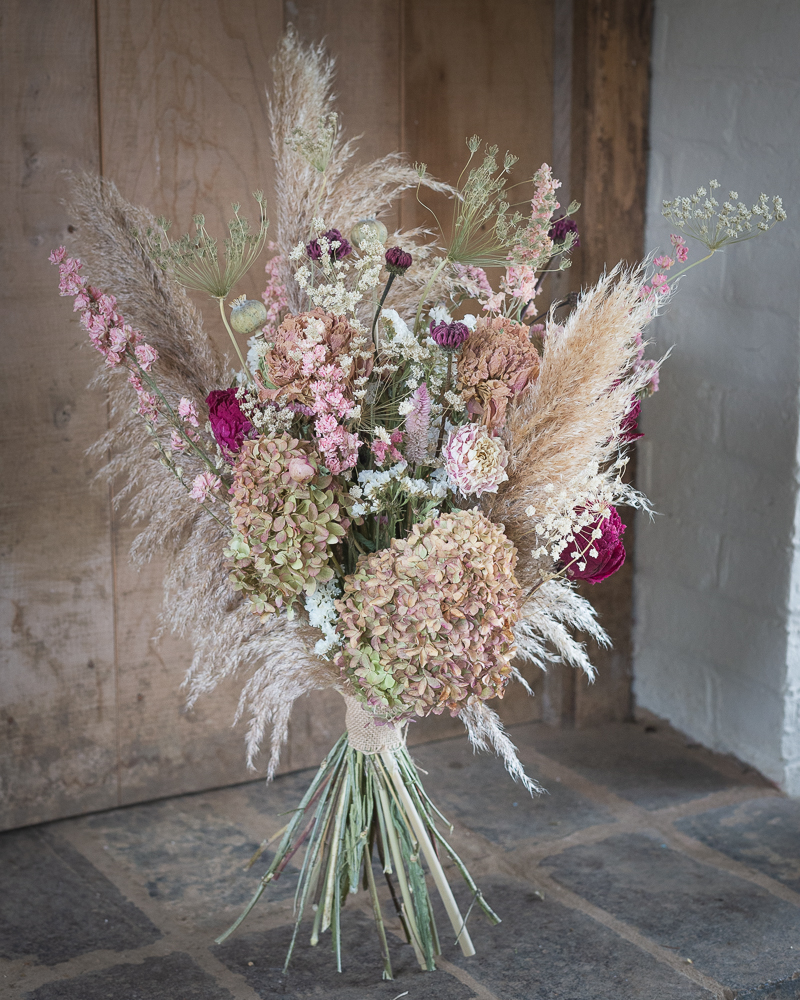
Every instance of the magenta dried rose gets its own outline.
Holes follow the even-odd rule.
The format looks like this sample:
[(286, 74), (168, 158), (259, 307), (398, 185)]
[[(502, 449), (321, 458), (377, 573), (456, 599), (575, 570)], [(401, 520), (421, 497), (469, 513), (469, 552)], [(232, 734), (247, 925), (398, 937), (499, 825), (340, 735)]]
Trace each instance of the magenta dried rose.
[(253, 429), (252, 424), (242, 412), (236, 395), (237, 388), (211, 391), (206, 399), (209, 410), (209, 419), (214, 436), (221, 449), (225, 452), (232, 453), (238, 452), (243, 442), (251, 433)]
[[(566, 571), (568, 578), (576, 580), (585, 580), (592, 584), (601, 582), (619, 570), (624, 563), (626, 554), (622, 539), (625, 527), (616, 509), (612, 505), (608, 518), (602, 517), (577, 532), (574, 539), (561, 553), (560, 561), (566, 565)], [(601, 535), (596, 538), (592, 537), (597, 530)]]

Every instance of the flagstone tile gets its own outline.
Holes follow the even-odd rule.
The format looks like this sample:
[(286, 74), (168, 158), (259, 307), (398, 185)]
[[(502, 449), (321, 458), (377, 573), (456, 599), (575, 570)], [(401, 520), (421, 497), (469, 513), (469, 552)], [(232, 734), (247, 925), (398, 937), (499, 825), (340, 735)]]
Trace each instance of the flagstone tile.
[(631, 723), (608, 724), (586, 729), (555, 728), (534, 723), (510, 729), (511, 738), (521, 747), (529, 746), (633, 803), (647, 809), (657, 809), (685, 802), (733, 787), (751, 784), (765, 786), (764, 780), (753, 771), (743, 768), (737, 776), (730, 759), (725, 759), (728, 773), (722, 773), (710, 764), (715, 755), (701, 748), (687, 746), (684, 742), (658, 730), (650, 731), (644, 726)]
[(548, 899), (541, 901), (534, 896), (533, 888), (522, 882), (498, 876), (484, 881), (481, 887), (494, 904), (504, 922), (493, 927), (483, 918), (470, 918), (469, 929), (478, 954), (465, 959), (448, 943), (447, 957), (481, 983), (499, 1000), (691, 1000), (712, 1000), (712, 994), (695, 983), (620, 937), (585, 914)]
[(678, 829), (726, 855), (800, 892), (800, 801), (775, 796), (750, 800), (740, 804), (713, 810), (680, 820), (675, 824)]
[(222, 987), (196, 964), (188, 954), (176, 952), (163, 957), (150, 957), (139, 963), (120, 964), (99, 971), (82, 974), (71, 979), (54, 981), (26, 994), (25, 1000), (103, 1000), (129, 998), (139, 1000), (234, 1000), (230, 991)]
[(288, 924), (263, 933), (244, 933), (213, 949), (215, 954), (228, 968), (245, 976), (249, 985), (262, 998), (272, 998), (279, 995), (289, 1000), (302, 1000), (313, 997), (328, 1000), (390, 1000), (408, 990), (409, 1000), (469, 1000), (476, 996), (475, 992), (446, 971), (422, 972), (417, 963), (412, 948), (392, 935), (388, 935), (394, 977), (393, 981), (382, 981), (382, 962), (376, 929), (372, 920), (360, 911), (344, 909), (341, 916), (342, 936), (342, 972), (338, 974), (329, 931), (315, 948), (309, 944), (311, 921), (302, 925), (287, 974), (282, 971), (293, 928)]
[(46, 829), (29, 828), (0, 835), (0, 957), (9, 959), (34, 956), (39, 963), (53, 965), (97, 949), (124, 950), (150, 944), (161, 936), (157, 928), (132, 904), (83, 856), (55, 833)]
[(570, 848), (545, 862), (545, 867), (558, 881), (592, 903), (638, 929), (645, 935), (732, 989), (752, 989), (769, 980), (787, 979), (800, 969), (800, 909), (749, 882), (669, 849), (656, 835), (636, 834), (617, 834), (598, 843)]
[(614, 817), (608, 810), (554, 780), (543, 779), (534, 773), (529, 776), (539, 779), (546, 789), (546, 794), (532, 796), (519, 783), (515, 783), (495, 753), (474, 753), (466, 739), (445, 741), (416, 747), (411, 751), (414, 762), (429, 773), (421, 775), (424, 787), (434, 803), (448, 819), (457, 819), (494, 843), (509, 848), (521, 840), (549, 841), (564, 837), (577, 830), (593, 825), (614, 822)]

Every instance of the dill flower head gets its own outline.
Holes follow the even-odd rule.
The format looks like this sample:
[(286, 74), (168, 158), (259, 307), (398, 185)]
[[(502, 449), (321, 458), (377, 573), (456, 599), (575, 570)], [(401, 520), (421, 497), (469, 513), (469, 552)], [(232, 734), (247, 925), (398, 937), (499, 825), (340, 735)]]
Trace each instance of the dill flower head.
[(333, 579), (333, 571), (328, 565), (332, 548), (344, 535), (349, 524), (343, 494), (333, 476), (321, 474), (319, 457), (308, 445), (284, 434), (275, 438), (262, 437), (244, 442), (233, 467), (234, 475), (229, 506), (232, 518), (233, 536), (225, 552), (231, 563), (231, 580), (235, 589), (242, 591), (251, 599), (253, 612), (265, 618), (282, 610), (291, 611), (301, 593), (313, 594), (317, 586)]
[(374, 348), (371, 342), (343, 316), (335, 316), (318, 309), (287, 317), (274, 333), (274, 343), (264, 352), (264, 361), (270, 386), (260, 375), (256, 375), (261, 401), (275, 400), (281, 397), (288, 402), (313, 407), (315, 400), (311, 386), (320, 368), (333, 364), (343, 369), (346, 377), (340, 388), (345, 391), (365, 382), (372, 369)]
[(465, 707), (504, 694), (516, 648), (512, 629), (517, 620), (520, 589), (515, 577), (516, 549), (500, 527), (476, 510), (459, 510), (416, 524), (406, 539), (393, 539), (388, 548), (360, 558), (355, 573), (345, 578), (342, 598), (335, 603), (340, 616), (337, 628), (346, 643), (334, 661), (353, 686), (357, 697), (370, 706), (377, 715), (397, 719), (441, 713), (447, 708), (454, 716)]
[(473, 416), (480, 416), (489, 431), (497, 430), (504, 425), (508, 400), (521, 392), (539, 375), (539, 355), (530, 340), (527, 327), (502, 317), (492, 319), (482, 318), (478, 320), (468, 340), (463, 346), (458, 366), (458, 387), (466, 404), (468, 413)]

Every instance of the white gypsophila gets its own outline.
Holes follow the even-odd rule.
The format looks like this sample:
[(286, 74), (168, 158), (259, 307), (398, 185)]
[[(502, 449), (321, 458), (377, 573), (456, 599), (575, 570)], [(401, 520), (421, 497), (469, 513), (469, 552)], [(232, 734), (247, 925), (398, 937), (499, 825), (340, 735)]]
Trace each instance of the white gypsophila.
[[(594, 523), (610, 516), (612, 506), (622, 501), (633, 506), (643, 506), (641, 499), (632, 488), (623, 482), (621, 476), (629, 459), (621, 457), (608, 472), (598, 472), (596, 465), (588, 468), (583, 475), (558, 490), (554, 484), (547, 484), (543, 489), (544, 498), (537, 506), (530, 505), (525, 512), (535, 523), (534, 528), (540, 545), (530, 553), (535, 559), (546, 558), (556, 562), (566, 547), (575, 542), (577, 535)], [(594, 528), (590, 541), (602, 538), (602, 530)], [(585, 567), (585, 561), (579, 561), (576, 566), (582, 571)], [(586, 555), (597, 554), (592, 547)]]
[(381, 371), (393, 366), (394, 370), (406, 363), (409, 367), (404, 386), (409, 395), (415, 391), (423, 381), (427, 384), (429, 395), (436, 399), (440, 393), (446, 376), (447, 364), (446, 356), (429, 337), (425, 337), (425, 343), (421, 343), (398, 313), (392, 309), (384, 309), (381, 313), (382, 332), (381, 345), (382, 362)]
[[(377, 286), (380, 281), (384, 262), (384, 247), (373, 231), (367, 232), (359, 245), (359, 257), (353, 261), (335, 259), (336, 241), (329, 241), (322, 233), (322, 228), (314, 227), (321, 254), (316, 266), (322, 273), (322, 280), (312, 283), (313, 265), (306, 262), (296, 270), (295, 277), (298, 284), (306, 293), (313, 304), (332, 314), (355, 316), (356, 307), (366, 293)], [(299, 263), (307, 255), (306, 244), (298, 243), (290, 253), (290, 259)], [(355, 276), (352, 287), (348, 287), (348, 277), (351, 273)], [(316, 218), (315, 222), (324, 227), (322, 220)]]
[(467, 314), (462, 317), (461, 321), (471, 332), (475, 329), (477, 322), (477, 317), (472, 314)]
[(305, 596), (304, 602), (311, 626), (320, 629), (323, 633), (323, 638), (317, 641), (314, 648), (315, 654), (326, 659), (330, 659), (330, 653), (341, 645), (342, 640), (336, 631), (335, 624), (338, 617), (334, 602), (341, 594), (341, 588), (335, 578), (318, 586), (313, 594)]
[(284, 406), (262, 406), (258, 399), (257, 395), (249, 385), (239, 385), (236, 396), (241, 412), (248, 419), (259, 434), (268, 437), (277, 437), (289, 431), (295, 414)]
[(358, 502), (351, 507), (352, 513), (357, 516), (379, 513), (390, 506), (399, 491), (410, 497), (426, 499), (440, 499), (447, 495), (447, 484), (442, 475), (443, 470), (437, 469), (428, 480), (415, 479), (407, 475), (408, 463), (403, 460), (388, 468), (381, 470), (362, 470), (358, 475), (358, 484), (350, 487), (349, 494)]

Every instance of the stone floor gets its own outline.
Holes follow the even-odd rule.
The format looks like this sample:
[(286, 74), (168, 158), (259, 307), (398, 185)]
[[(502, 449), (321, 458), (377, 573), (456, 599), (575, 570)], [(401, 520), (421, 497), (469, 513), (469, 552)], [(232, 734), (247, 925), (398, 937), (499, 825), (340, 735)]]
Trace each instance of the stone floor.
[[(527, 768), (549, 791), (533, 800), (508, 778), (495, 757), (472, 755), (465, 740), (443, 740), (413, 750), (429, 792), (456, 826), (452, 841), (504, 922), (492, 928), (474, 910), (469, 923), (478, 954), (466, 960), (443, 934), (441, 968), (421, 974), (391, 917), (394, 982), (381, 982), (378, 948), (366, 899), (351, 896), (343, 915), (344, 972), (337, 974), (327, 938), (311, 949), (306, 933), (286, 976), (281, 971), (291, 922), (292, 879), (277, 882), (246, 924), (221, 947), (212, 943), (248, 899), (264, 865), (243, 869), (258, 844), (286, 822), (278, 816), (294, 806), (311, 773), (287, 775), (268, 787), (259, 782), (95, 814), (0, 835), (0, 997), (33, 1000), (251, 1000), (275, 997), (335, 1000), (439, 1000), (559, 998), (566, 1000), (683, 1000), (709, 998), (756, 1000), (800, 998), (800, 801), (787, 800), (759, 775), (730, 758), (715, 756), (661, 725), (634, 723), (574, 731), (527, 723), (510, 730)], [(463, 905), (469, 901), (450, 873)]]

